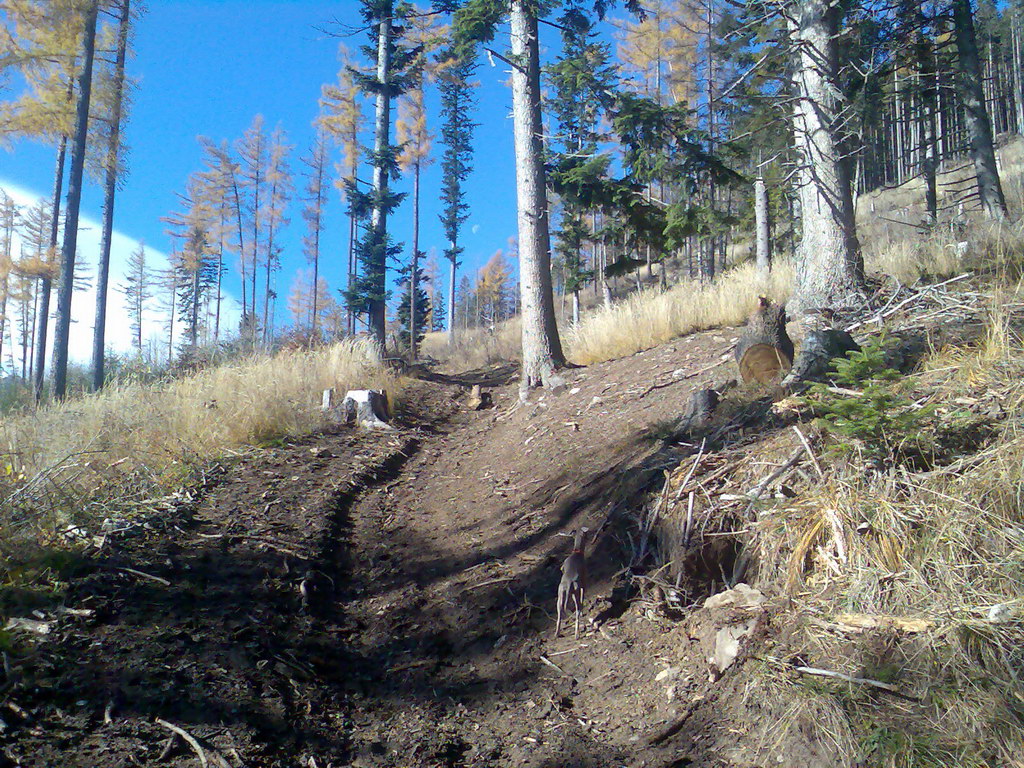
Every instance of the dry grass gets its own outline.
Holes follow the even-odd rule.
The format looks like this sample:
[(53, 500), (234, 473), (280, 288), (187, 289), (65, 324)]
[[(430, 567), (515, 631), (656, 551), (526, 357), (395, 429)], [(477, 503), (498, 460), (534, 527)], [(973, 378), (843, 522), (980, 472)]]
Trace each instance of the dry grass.
[[(868, 677), (887, 677), (924, 701), (921, 713), (890, 707), (883, 715), (867, 697), (852, 697), (854, 720), (863, 734), (882, 738), (890, 765), (1020, 765), (1024, 728), (1020, 715), (1024, 702), (1024, 597), (1024, 432), (1015, 418), (995, 424), (998, 434), (946, 466), (917, 472), (896, 468), (875, 476), (852, 468), (809, 490), (801, 504), (776, 510), (762, 519), (758, 534), (763, 555), (787, 558), (788, 590), (807, 612), (828, 616), (843, 612), (921, 618), (934, 622), (933, 631), (908, 636), (888, 635), (872, 646), (865, 637), (856, 655), (849, 654), (849, 638), (841, 631), (815, 631), (808, 642), (810, 653)], [(1011, 328), (1003, 296), (995, 295), (986, 335), (975, 345), (936, 351), (909, 384), (937, 405), (941, 420), (950, 429), (983, 430), (984, 420), (964, 408), (975, 403), (998, 403), (1013, 415), (1024, 403), (1024, 346)], [(834, 510), (840, 523), (839, 531), (825, 520), (825, 510)], [(992, 618), (995, 606), (1005, 606), (1005, 617)], [(848, 560), (836, 566), (841, 545)]]
[[(1024, 406), (1024, 345), (1017, 330), (1022, 326), (1020, 290), (993, 292), (984, 332), (972, 342), (933, 351), (916, 372), (894, 385), (912, 402), (929, 402), (937, 408), (931, 431), (954, 447), (940, 465), (881, 464), (862, 458), (853, 439), (805, 425), (800, 428), (811, 439), (818, 463), (803, 461), (804, 480), (792, 475), (783, 481), (797, 492), (794, 499), (767, 496), (752, 507), (737, 501), (801, 445), (795, 432), (786, 429), (752, 447), (704, 456), (689, 486), (697, 490), (691, 518), (700, 537), (684, 549), (679, 540), (689, 509), (681, 483), (691, 472), (693, 460), (687, 460), (669, 477), (669, 495), (681, 501), (663, 508), (654, 528), (658, 554), (670, 581), (687, 564), (720, 550), (714, 549), (731, 530), (754, 557), (748, 580), (767, 594), (786, 597), (771, 625), (788, 629), (755, 655), (762, 659), (800, 659), (800, 663), (894, 684), (915, 702), (873, 692), (868, 687), (793, 676), (787, 664), (753, 666), (744, 688), (759, 701), (786, 702), (773, 730), (781, 741), (788, 729), (824, 744), (842, 745), (843, 765), (876, 765), (927, 768), (942, 766), (1024, 766), (1024, 592), (1024, 430), (1017, 417)], [(926, 631), (901, 631), (885, 627), (864, 631), (849, 630), (839, 615), (852, 613), (870, 617), (889, 616), (932, 622)], [(761, 748), (770, 754), (779, 744), (766, 742)], [(1003, 419), (990, 415), (1003, 408)]]
[(665, 292), (653, 289), (637, 294), (610, 308), (602, 308), (583, 318), (578, 326), (569, 330), (567, 336), (568, 354), (572, 361), (584, 365), (624, 356), (662, 344), (682, 334), (723, 325), (739, 325), (755, 307), (757, 295), (764, 294), (777, 301), (785, 301), (789, 294), (793, 271), (787, 262), (778, 262), (769, 276), (762, 276), (751, 263), (730, 271), (711, 284), (703, 285), (696, 281), (684, 280)]
[(518, 360), (521, 356), (521, 320), (517, 317), (511, 320), (499, 323), (491, 330), (480, 328), (457, 332), (455, 345), (448, 346), (447, 333), (439, 332), (427, 334), (422, 342), (421, 351), (422, 356), (439, 361), (443, 369), (450, 372), (462, 372), (482, 368), (500, 361)]
[(340, 391), (352, 388), (384, 387), (393, 393), (398, 382), (383, 367), (369, 343), (344, 342), (314, 352), (294, 351), (210, 369), (161, 387), (127, 386), (0, 421), (0, 494), (4, 510), (0, 524), (8, 535), (15, 529), (43, 537), (62, 526), (102, 516), (108, 504), (122, 503), (141, 494), (175, 491), (190, 479), (192, 470), (208, 460), (244, 446), (308, 432), (323, 422), (319, 408), (322, 390), (332, 386)]

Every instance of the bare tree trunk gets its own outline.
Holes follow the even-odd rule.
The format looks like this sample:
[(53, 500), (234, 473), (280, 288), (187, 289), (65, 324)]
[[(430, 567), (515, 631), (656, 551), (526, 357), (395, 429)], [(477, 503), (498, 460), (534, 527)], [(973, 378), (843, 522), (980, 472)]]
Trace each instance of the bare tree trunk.
[(1024, 135), (1024, 70), (1024, 56), (1022, 56), (1022, 35), (1021, 12), (1018, 8), (1014, 13), (1011, 35), (1012, 41), (1013, 78), (1015, 86), (1015, 110), (1016, 132)]
[[(374, 158), (382, 158), (389, 144), (391, 97), (384, 86), (390, 79), (391, 58), (392, 19), (389, 15), (379, 20), (376, 81), (379, 87), (376, 96), (375, 130), (374, 137)], [(383, 206), (382, 196), (388, 186), (388, 168), (381, 162), (375, 162), (373, 169), (374, 204), (371, 215), (371, 225), (374, 241), (381, 250), (380, 259), (386, 258), (383, 254), (387, 234), (386, 211)], [(383, 297), (386, 291), (385, 264), (381, 264), (378, 285), (374, 285), (372, 289), (379, 297), (369, 299), (368, 323), (370, 332), (383, 356), (386, 345), (386, 306)]]
[[(50, 298), (52, 287), (52, 279), (48, 271), (42, 277), (40, 289), (40, 298), (37, 321), (36, 342), (34, 349), (33, 384), (34, 399), (37, 404), (41, 401), (44, 381)], [(54, 259), (59, 233), (59, 218), (67, 144), (67, 137), (62, 135), (59, 143), (52, 196), (52, 207), (50, 227), (50, 259)]]
[(120, 168), (120, 124), (122, 117), (122, 103), (126, 54), (130, 15), (130, 0), (122, 0), (114, 78), (114, 99), (105, 171), (103, 215), (100, 256), (97, 268), (97, 285), (92, 358), (92, 387), (95, 392), (103, 387), (105, 378), (105, 328), (112, 232), (113, 225), (115, 194)]
[(73, 142), (67, 204), (58, 288), (58, 297), (53, 356), (53, 394), (56, 399), (62, 400), (66, 397), (67, 366), (79, 214), (87, 138), (98, 6), (98, 0), (93, 0), (86, 10), (83, 45), (83, 64), (79, 79), (74, 142)]
[(994, 219), (1003, 219), (1007, 217), (1007, 208), (998, 173), (991, 125), (986, 107), (972, 11), (969, 0), (953, 0), (953, 15), (960, 73), (959, 82), (971, 146), (971, 155), (976, 172), (980, 202), (987, 216)]
[(456, 336), (456, 328), (455, 317), (456, 313), (455, 298), (455, 283), (457, 267), (455, 257), (450, 260), (450, 266), (448, 292), (447, 340), (449, 346), (454, 345)]
[(417, 300), (416, 293), (418, 285), (418, 262), (419, 252), (418, 247), (419, 239), (420, 163), (417, 159), (414, 165), (413, 194), (413, 212), (412, 250), (410, 280), (410, 296), (409, 307), (410, 315), (409, 324), (410, 340), (409, 359), (412, 364), (416, 361), (416, 333), (417, 329), (416, 316)]
[(511, 0), (511, 57), (515, 63), (512, 74), (513, 116), (516, 166), (520, 276), (522, 301), (522, 380), (519, 395), (524, 399), (530, 386), (557, 386), (561, 381), (554, 373), (565, 361), (556, 324), (551, 282), (549, 225), (543, 161), (540, 92), (539, 46), (536, 16), (526, 0)]
[(936, 149), (936, 103), (935, 76), (931, 44), (924, 32), (925, 19), (920, 0), (916, 1), (912, 16), (916, 21), (915, 46), (917, 72), (919, 80), (918, 93), (920, 108), (920, 144), (919, 148), (921, 169), (925, 184), (926, 214), (928, 224), (933, 225), (937, 222), (937, 172)]
[(797, 265), (794, 304), (798, 310), (822, 307), (845, 306), (861, 294), (863, 282), (863, 263), (857, 238), (848, 170), (840, 158), (839, 129), (841, 121), (836, 62), (835, 40), (838, 33), (840, 8), (827, 0), (799, 0), (791, 9), (789, 23), (791, 36), (797, 47), (796, 73), (797, 101), (794, 112), (794, 131), (797, 150), (801, 158), (798, 178), (802, 233)]
[(755, 202), (756, 242), (756, 263), (758, 271), (767, 275), (771, 268), (771, 261), (768, 200), (766, 186), (762, 175), (759, 170), (754, 186)]

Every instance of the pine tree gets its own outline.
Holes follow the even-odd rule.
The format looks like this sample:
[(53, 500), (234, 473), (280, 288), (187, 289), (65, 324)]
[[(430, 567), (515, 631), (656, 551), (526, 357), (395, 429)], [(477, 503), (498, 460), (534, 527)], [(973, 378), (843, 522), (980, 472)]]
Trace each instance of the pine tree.
[(132, 339), (132, 344), (138, 354), (142, 355), (143, 321), (147, 302), (153, 297), (153, 277), (151, 268), (147, 264), (144, 246), (140, 243), (139, 247), (130, 255), (126, 267), (126, 272), (123, 283), (119, 290), (125, 297), (125, 309), (128, 315)]
[[(357, 175), (361, 150), (359, 137), (364, 121), (358, 100), (359, 91), (353, 75), (353, 66), (349, 59), (348, 50), (343, 46), (339, 46), (339, 55), (342, 65), (336, 85), (323, 85), (321, 91), (319, 123), (335, 143), (342, 147), (342, 160), (336, 165), (337, 175), (335, 185), (342, 194), (343, 200), (347, 200), (347, 188), (357, 186)], [(347, 250), (346, 287), (352, 288), (355, 278), (357, 265), (355, 255), (357, 217), (350, 206), (348, 216), (349, 225)], [(347, 333), (354, 333), (354, 314), (350, 309), (347, 313)]]
[(435, 332), (441, 332), (446, 330), (447, 308), (443, 291), (437, 290), (434, 294), (432, 299), (428, 299), (430, 306), (430, 331)]
[(266, 178), (268, 186), (268, 195), (265, 215), (267, 230), (267, 241), (264, 262), (266, 279), (264, 288), (263, 325), (264, 332), (263, 343), (265, 347), (269, 346), (274, 327), (273, 308), (276, 298), (273, 277), (280, 268), (280, 247), (277, 241), (281, 229), (287, 226), (289, 220), (286, 215), (287, 206), (293, 191), (291, 174), (287, 159), (292, 147), (286, 144), (284, 131), (278, 126), (271, 136)]
[(82, 69), (78, 81), (76, 114), (63, 244), (61, 254), (53, 359), (53, 392), (56, 399), (63, 400), (66, 394), (67, 364), (71, 319), (71, 308), (75, 267), (80, 200), (86, 149), (97, 19), (99, 0), (91, 0), (87, 6), (84, 24), (83, 55)]
[[(306, 188), (305, 205), (302, 215), (308, 226), (308, 232), (303, 239), (303, 250), (308, 262), (312, 265), (312, 285), (319, 285), (320, 279), (319, 271), (321, 242), (321, 234), (324, 228), (323, 218), (327, 191), (325, 187), (327, 158), (326, 136), (324, 130), (320, 129), (317, 133), (316, 141), (309, 154), (301, 160), (307, 169), (305, 174), (307, 182)], [(318, 297), (314, 292), (312, 299), (313, 305), (310, 312), (311, 334), (315, 338), (318, 334), (317, 321), (319, 316)]]
[(11, 295), (14, 262), (13, 255), (13, 239), (19, 216), (18, 207), (12, 198), (0, 189), (0, 370), (2, 370), (3, 348), (5, 331), (8, 325), (8, 303)]
[[(460, 244), (461, 230), (469, 215), (463, 185), (472, 170), (472, 134), (476, 124), (471, 121), (470, 114), (475, 102), (472, 90), (474, 85), (471, 81), (476, 66), (469, 55), (460, 56), (453, 51), (446, 53), (446, 65), (440, 75), (439, 85), (444, 122), (442, 128), (442, 137), (445, 147), (442, 162), (442, 195), (443, 211), (439, 215), (447, 243), (443, 256), (449, 261), (448, 306), (455, 307), (456, 274), (463, 248)], [(448, 344), (454, 344), (456, 331), (455, 311), (448, 316)]]
[(397, 174), (397, 148), (390, 142), (392, 100), (408, 88), (410, 77), (409, 69), (415, 62), (417, 51), (402, 44), (402, 27), (395, 22), (408, 10), (406, 6), (393, 0), (362, 0), (361, 14), (368, 27), (375, 45), (366, 49), (366, 53), (375, 61), (376, 67), (372, 75), (350, 70), (363, 91), (375, 97), (374, 145), (370, 154), (373, 176), (372, 189), (364, 192), (351, 183), (347, 189), (351, 209), (358, 218), (365, 219), (363, 236), (357, 241), (356, 252), (362, 270), (346, 293), (346, 299), (353, 310), (367, 315), (370, 333), (382, 353), (386, 347), (386, 303), (390, 293), (387, 286), (387, 262), (399, 254), (401, 247), (390, 237), (387, 224), (388, 216), (405, 196), (392, 191), (389, 180)]
[[(244, 211), (250, 239), (242, 244), (243, 251), (240, 258), (243, 300), (243, 328), (248, 335), (245, 339), (255, 345), (259, 337), (257, 279), (261, 258), (266, 246), (262, 238), (267, 225), (266, 216), (268, 206), (267, 189), (268, 143), (262, 115), (258, 114), (237, 144), (239, 160), (238, 186), (236, 193), (242, 198), (240, 206)], [(249, 289), (248, 309), (246, 296), (247, 284)]]
[(128, 50), (131, 19), (131, 9), (130, 0), (120, 0), (120, 12), (116, 58), (113, 69), (113, 103), (106, 129), (107, 147), (103, 163), (104, 171), (104, 196), (100, 253), (98, 267), (92, 362), (92, 390), (99, 390), (104, 385), (105, 335), (109, 266), (113, 223), (115, 194), (118, 183), (123, 180), (125, 172), (125, 149), (121, 137), (121, 131), (126, 111), (125, 84), (125, 64)]
[(856, 231), (848, 165), (842, 159), (842, 92), (837, 82), (838, 68), (836, 40), (839, 35), (843, 11), (842, 7), (824, 0), (795, 0), (787, 17), (791, 37), (796, 49), (796, 99), (793, 111), (794, 132), (800, 160), (798, 171), (802, 221), (802, 237), (797, 262), (795, 293), (792, 304), (799, 309), (844, 306), (863, 291), (864, 266)]
[[(410, 279), (411, 268), (407, 268), (403, 277), (400, 281), (401, 297), (395, 313), (398, 326), (398, 337), (401, 347), (408, 351), (411, 361), (416, 359), (416, 351), (427, 330), (427, 318), (430, 308), (430, 304), (426, 292), (422, 286), (422, 269), (415, 280)], [(414, 289), (418, 295), (414, 301), (410, 298), (410, 294)], [(410, 318), (413, 311), (418, 315), (414, 318)]]
[[(431, 163), (430, 153), (433, 136), (428, 130), (425, 102), (425, 81), (436, 79), (439, 64), (431, 58), (432, 52), (441, 45), (445, 31), (434, 25), (433, 18), (413, 5), (407, 37), (418, 53), (410, 66), (409, 86), (398, 102), (399, 114), (396, 124), (396, 138), (402, 149), (397, 159), (401, 170), (413, 175), (411, 251), (407, 276), (410, 284), (405, 291), (405, 298), (411, 302), (404, 315), (411, 325), (405, 333), (406, 348), (410, 356), (410, 362), (414, 362), (423, 328), (417, 326), (425, 318), (425, 312), (416, 306), (424, 292), (419, 284), (421, 273), (419, 262), (422, 253), (419, 249), (420, 201), (420, 187), (421, 171)], [(415, 343), (408, 343), (409, 337), (415, 338)]]

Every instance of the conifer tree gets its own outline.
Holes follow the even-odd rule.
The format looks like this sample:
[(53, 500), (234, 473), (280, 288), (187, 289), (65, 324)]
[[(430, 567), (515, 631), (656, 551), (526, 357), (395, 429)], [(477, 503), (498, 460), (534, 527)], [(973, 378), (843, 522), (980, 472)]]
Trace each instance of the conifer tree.
[(263, 311), (264, 346), (269, 346), (273, 331), (273, 307), (277, 296), (273, 284), (273, 276), (280, 268), (280, 247), (277, 240), (281, 229), (290, 222), (285, 213), (293, 190), (290, 168), (286, 159), (292, 148), (286, 144), (284, 131), (278, 126), (271, 135), (266, 174), (268, 193), (265, 215), (267, 231), (267, 238), (265, 260), (265, 272), (266, 276)]
[[(470, 55), (460, 55), (450, 50), (446, 55), (447, 63), (440, 75), (439, 85), (444, 122), (442, 128), (442, 139), (445, 145), (442, 161), (442, 189), (441, 200), (444, 207), (439, 216), (445, 233), (446, 245), (443, 256), (449, 261), (448, 296), (448, 307), (455, 308), (456, 274), (463, 248), (460, 243), (461, 230), (469, 215), (463, 185), (472, 170), (472, 134), (476, 124), (472, 122), (470, 115), (475, 103), (472, 78), (476, 66)], [(455, 312), (451, 311), (448, 317), (448, 345), (454, 344), (456, 331)]]
[[(409, 86), (398, 102), (399, 114), (396, 124), (396, 137), (401, 149), (398, 159), (399, 166), (405, 174), (411, 172), (413, 177), (411, 254), (406, 274), (409, 284), (404, 294), (410, 304), (404, 315), (410, 325), (404, 337), (411, 363), (415, 361), (418, 345), (423, 333), (418, 325), (424, 318), (426, 313), (415, 305), (424, 294), (419, 282), (421, 276), (419, 243), (421, 170), (432, 162), (430, 153), (433, 136), (428, 130), (425, 102), (425, 87), (427, 80), (435, 80), (439, 65), (431, 56), (434, 50), (439, 47), (446, 31), (434, 26), (433, 17), (412, 6), (407, 39), (417, 49), (417, 54), (410, 66)], [(408, 343), (409, 338), (414, 339), (414, 343)]]
[[(306, 167), (306, 188), (305, 205), (302, 214), (309, 230), (303, 239), (303, 250), (308, 262), (312, 265), (312, 285), (319, 285), (320, 281), (319, 269), (320, 265), (321, 235), (324, 228), (324, 214), (327, 191), (325, 185), (327, 170), (327, 149), (325, 132), (322, 128), (317, 131), (316, 141), (309, 154), (301, 160)], [(318, 292), (313, 292), (310, 317), (312, 337), (316, 338), (318, 333), (317, 322), (319, 315)]]
[(404, 196), (391, 190), (390, 181), (397, 173), (397, 148), (390, 142), (392, 101), (408, 87), (410, 77), (409, 68), (414, 64), (418, 52), (402, 43), (403, 27), (395, 22), (407, 12), (407, 5), (393, 0), (362, 0), (361, 14), (369, 29), (374, 46), (365, 48), (366, 52), (375, 62), (375, 72), (367, 74), (351, 70), (361, 89), (375, 97), (374, 145), (369, 154), (373, 171), (372, 188), (363, 192), (350, 183), (347, 190), (351, 209), (358, 217), (366, 219), (363, 235), (357, 241), (356, 252), (362, 270), (346, 293), (347, 302), (355, 311), (366, 314), (371, 335), (382, 353), (386, 347), (386, 303), (390, 293), (387, 286), (388, 261), (401, 251), (388, 233), (387, 218)]
[[(356, 186), (361, 149), (359, 137), (364, 121), (358, 98), (359, 91), (353, 75), (353, 66), (345, 46), (339, 46), (339, 57), (342, 62), (337, 84), (322, 86), (320, 104), (321, 112), (319, 122), (335, 144), (342, 147), (342, 160), (336, 165), (337, 175), (335, 185), (347, 202), (347, 188)], [(347, 245), (346, 288), (353, 285), (357, 268), (355, 250), (357, 218), (350, 205), (348, 215), (348, 238)], [(354, 314), (350, 308), (347, 312), (347, 333), (354, 333)]]
[(19, 216), (18, 208), (13, 199), (4, 191), (0, 189), (0, 370), (2, 370), (4, 336), (8, 323), (8, 302), (10, 297), (13, 268), (14, 264), (13, 251), (13, 239)]
[(124, 157), (125, 150), (121, 137), (122, 124), (125, 114), (125, 65), (128, 49), (131, 18), (131, 0), (119, 0), (120, 8), (117, 39), (117, 47), (113, 75), (113, 101), (109, 121), (106, 126), (107, 144), (106, 155), (103, 162), (104, 172), (104, 195), (100, 252), (97, 270), (97, 282), (92, 361), (92, 386), (95, 391), (103, 387), (105, 375), (105, 332), (110, 255), (113, 226), (115, 193), (119, 181), (123, 180), (125, 168)]
[[(249, 239), (242, 244), (243, 253), (240, 257), (243, 299), (243, 310), (242, 327), (246, 332), (247, 341), (256, 344), (259, 330), (257, 288), (257, 280), (261, 257), (266, 245), (262, 239), (266, 226), (268, 145), (263, 116), (258, 114), (237, 144), (239, 160), (238, 186), (235, 191), (242, 199), (239, 206), (245, 213)], [(248, 310), (246, 296), (247, 284), (249, 289)]]
[(979, 196), (983, 209), (988, 217), (1000, 220), (1007, 218), (1007, 207), (999, 176), (995, 153), (991, 122), (986, 104), (973, 15), (970, 0), (952, 0), (952, 8), (960, 73), (959, 82), (970, 143), (972, 160), (975, 168)]
[(802, 217), (802, 237), (796, 267), (796, 284), (792, 304), (799, 309), (845, 306), (863, 291), (864, 266), (856, 231), (849, 168), (842, 158), (843, 96), (838, 80), (837, 40), (844, 10), (840, 5), (824, 0), (795, 0), (789, 9), (787, 21), (794, 46), (796, 98), (793, 113), (794, 135), (799, 156), (798, 185)]
[(63, 400), (66, 394), (68, 348), (71, 322), (71, 309), (75, 270), (79, 212), (86, 148), (97, 20), (99, 0), (90, 0), (86, 9), (82, 50), (82, 67), (77, 86), (77, 103), (63, 243), (61, 253), (53, 359), (53, 392), (56, 399)]
[[(550, 272), (551, 261), (548, 204), (543, 156), (538, 19), (538, 6), (527, 0), (510, 0), (507, 10), (510, 29), (510, 51), (513, 123), (517, 184), (518, 236), (523, 315), (522, 322), (522, 377), (519, 396), (525, 400), (530, 388), (536, 386), (557, 386), (562, 380), (554, 372), (566, 362), (556, 324)], [(506, 14), (505, 6), (492, 0), (471, 0), (456, 13), (456, 36), (463, 41), (487, 41), (493, 37), (495, 25)]]
[[(428, 297), (423, 287), (422, 274), (422, 269), (417, 266), (418, 275), (412, 280), (410, 264), (399, 283), (401, 291), (401, 298), (394, 314), (398, 324), (398, 337), (401, 347), (407, 351), (411, 360), (415, 359), (416, 355), (415, 350), (419, 345), (427, 330), (427, 316), (430, 310), (430, 305)], [(413, 301), (409, 295), (414, 289), (418, 295)], [(411, 317), (411, 312), (416, 312), (418, 317)]]
[(428, 300), (430, 304), (430, 331), (435, 332), (441, 332), (446, 330), (447, 311), (447, 307), (444, 296), (444, 292), (440, 290), (436, 290), (433, 295), (433, 298)]
[(132, 336), (132, 344), (138, 354), (142, 354), (143, 323), (146, 306), (149, 299), (153, 297), (152, 271), (147, 263), (144, 245), (140, 243), (139, 247), (129, 256), (126, 267), (126, 273), (120, 291), (125, 297), (125, 309), (128, 315), (130, 328)]

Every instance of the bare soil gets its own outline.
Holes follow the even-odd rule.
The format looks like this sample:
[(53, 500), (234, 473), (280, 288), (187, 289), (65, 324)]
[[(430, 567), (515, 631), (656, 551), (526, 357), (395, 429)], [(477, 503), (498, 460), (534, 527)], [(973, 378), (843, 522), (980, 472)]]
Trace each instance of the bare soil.
[[(200, 766), (200, 753), (167, 726), (174, 725), (193, 737), (207, 764), (259, 768), (369, 766), (683, 766), (748, 765), (735, 734), (762, 730), (767, 703), (743, 704), (742, 681), (728, 676), (710, 689), (706, 660), (708, 627), (696, 619), (674, 620), (640, 607), (623, 577), (631, 546), (622, 521), (692, 445), (667, 446), (656, 437), (666, 423), (682, 414), (691, 391), (732, 375), (733, 331), (699, 333), (624, 359), (567, 372), (567, 390), (519, 406), (511, 367), (450, 378), (422, 371), (406, 392), (395, 432), (366, 432), (340, 427), (218, 464), (192, 496), (112, 537), (85, 558), (61, 601), (84, 616), (46, 607), (37, 615), (56, 622), (52, 633), (36, 641), (23, 638), (9, 652), (11, 678), (0, 695), (0, 768), (113, 768), (117, 766)], [(581, 525), (594, 532), (586, 619), (578, 640), (572, 623), (552, 637), (559, 566), (571, 547), (567, 534)], [(492, 388), (493, 408), (470, 412), (461, 404), (473, 382)], [(791, 765), (831, 765), (810, 743), (793, 752)]]

